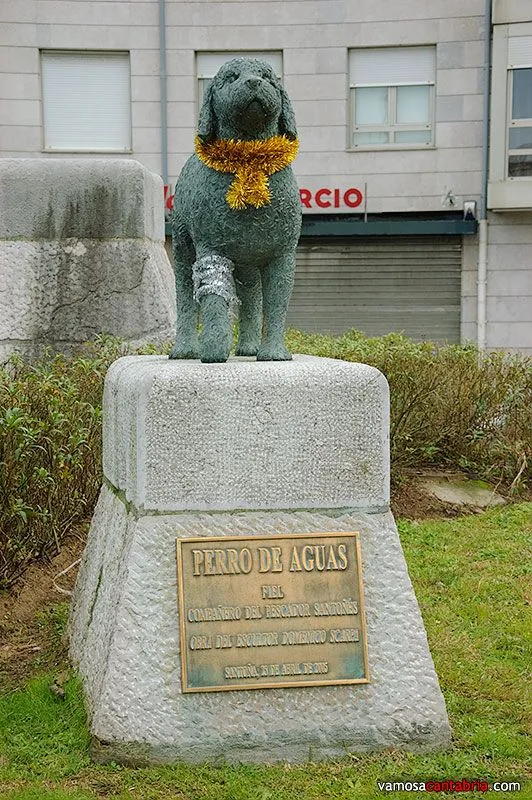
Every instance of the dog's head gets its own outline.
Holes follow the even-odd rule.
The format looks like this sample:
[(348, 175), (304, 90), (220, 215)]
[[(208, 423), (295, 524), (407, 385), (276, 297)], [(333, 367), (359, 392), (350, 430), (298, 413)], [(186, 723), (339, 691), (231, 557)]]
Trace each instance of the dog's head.
[(257, 59), (237, 58), (224, 64), (220, 69), (206, 91), (199, 117), (197, 135), (204, 143), (219, 138), (248, 139), (262, 139), (281, 134), (292, 140), (297, 139), (297, 133), (294, 114), (287, 94), (271, 66), (266, 62)]

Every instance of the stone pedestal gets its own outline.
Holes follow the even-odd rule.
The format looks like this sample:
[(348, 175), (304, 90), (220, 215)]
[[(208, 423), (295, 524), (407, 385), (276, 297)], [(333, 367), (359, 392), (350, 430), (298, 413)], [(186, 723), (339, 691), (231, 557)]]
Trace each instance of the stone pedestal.
[[(421, 751), (446, 747), (451, 739), (446, 712), (392, 515), (389, 510), (388, 387), (383, 375), (366, 365), (302, 356), (280, 363), (235, 358), (224, 364), (201, 364), (195, 361), (168, 361), (165, 357), (144, 356), (120, 358), (108, 371), (104, 400), (104, 482), (74, 594), (70, 628), (72, 658), (82, 677), (91, 719), (94, 759), (142, 763), (219, 760), (253, 762), (314, 760), (391, 747)], [(360, 531), (370, 680), (367, 684), (183, 693), (181, 684), (175, 537), (258, 535)]]
[(17, 351), (31, 358), (38, 357), (46, 346), (64, 352), (76, 351), (85, 342), (103, 332), (117, 336), (133, 344), (170, 340), (175, 334), (175, 280), (165, 249), (163, 186), (161, 178), (131, 159), (59, 158), (2, 159), (0, 166), (0, 360)]

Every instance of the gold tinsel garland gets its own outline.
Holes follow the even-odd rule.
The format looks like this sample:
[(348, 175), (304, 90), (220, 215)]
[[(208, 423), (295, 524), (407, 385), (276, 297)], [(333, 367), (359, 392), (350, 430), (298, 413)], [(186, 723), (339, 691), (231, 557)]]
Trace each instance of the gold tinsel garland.
[(210, 143), (204, 143), (197, 136), (195, 142), (195, 150), (199, 159), (208, 166), (220, 172), (233, 173), (235, 177), (226, 195), (226, 200), (231, 208), (239, 210), (244, 209), (248, 204), (258, 208), (269, 203), (271, 199), (268, 183), (268, 176), (285, 168), (295, 159), (299, 145), (298, 140), (291, 141), (287, 137), (279, 135), (265, 140), (254, 140), (250, 141), (221, 139)]

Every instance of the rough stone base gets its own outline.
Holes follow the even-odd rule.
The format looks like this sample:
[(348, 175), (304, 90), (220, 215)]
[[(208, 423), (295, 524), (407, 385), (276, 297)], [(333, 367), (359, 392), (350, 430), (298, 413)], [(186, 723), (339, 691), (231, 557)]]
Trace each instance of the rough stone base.
[(112, 241), (66, 239), (54, 242), (0, 242), (0, 259), (2, 263), (0, 290), (7, 288), (5, 303), (0, 299), (0, 360), (4, 360), (13, 352), (19, 352), (30, 358), (38, 358), (46, 347), (66, 353), (73, 352), (101, 332), (116, 336), (134, 345), (170, 341), (175, 333), (175, 307), (173, 274), (162, 245), (149, 239), (135, 240), (119, 239)]
[[(104, 486), (96, 509), (75, 592), (70, 627), (72, 657), (82, 676), (91, 719), (94, 760), (141, 764), (178, 761), (303, 762), (344, 756), (349, 753), (395, 747), (419, 752), (447, 747), (451, 737), (444, 703), (392, 515), (388, 513), (371, 514), (341, 510), (170, 513), (138, 516), (126, 507), (118, 492)], [(298, 533), (360, 530), (370, 675), (370, 684), (181, 694), (179, 625), (176, 592), (175, 538), (179, 536)]]
[(135, 344), (173, 339), (175, 327), (175, 288), (173, 274), (164, 246), (163, 182), (139, 163), (129, 159), (47, 159), (0, 159), (0, 361), (17, 351), (31, 358), (38, 357), (45, 347), (69, 353), (99, 333), (108, 333)]

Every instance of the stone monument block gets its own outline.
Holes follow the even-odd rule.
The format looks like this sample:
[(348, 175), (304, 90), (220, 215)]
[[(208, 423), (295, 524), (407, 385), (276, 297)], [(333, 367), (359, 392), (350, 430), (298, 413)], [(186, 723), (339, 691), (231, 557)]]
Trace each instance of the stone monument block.
[(198, 361), (185, 361), (177, 367), (164, 356), (130, 356), (117, 360), (108, 371), (104, 401), (104, 473), (111, 483), (124, 492), (127, 500), (147, 511), (214, 511), (270, 509), (353, 508), (367, 512), (386, 511), (389, 503), (389, 444), (388, 385), (383, 375), (370, 366), (300, 355), (288, 369), (284, 362), (256, 362), (254, 358), (234, 358), (226, 366), (213, 364), (198, 368)]
[(2, 262), (0, 281), (0, 358), (17, 349), (33, 358), (47, 345), (67, 352), (101, 332), (115, 335), (133, 343), (171, 339), (175, 328), (174, 278), (164, 247), (164, 217), (162, 180), (137, 162), (127, 159), (0, 159), (0, 258)]
[[(70, 623), (71, 655), (82, 677), (90, 716), (95, 760), (135, 763), (226, 761), (256, 762), (317, 760), (391, 747), (422, 751), (447, 747), (450, 733), (445, 707), (393, 518), (388, 508), (388, 389), (382, 374), (365, 365), (297, 355), (292, 362), (255, 362), (243, 357), (212, 365), (147, 356), (120, 358), (109, 370), (104, 393), (104, 481), (75, 590)], [(359, 546), (356, 567), (361, 592), (353, 582), (347, 598), (347, 546)], [(303, 565), (282, 563), (282, 547), (292, 549), (300, 541), (308, 548)], [(251, 552), (263, 547), (264, 562), (238, 561), (241, 542)], [(352, 679), (342, 679), (348, 661), (336, 657), (359, 647)], [(314, 575), (314, 540), (329, 554)], [(275, 621), (272, 610), (289, 619)], [(328, 591), (333, 603), (320, 603)]]

